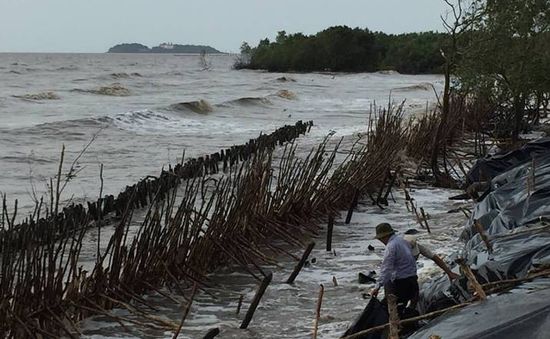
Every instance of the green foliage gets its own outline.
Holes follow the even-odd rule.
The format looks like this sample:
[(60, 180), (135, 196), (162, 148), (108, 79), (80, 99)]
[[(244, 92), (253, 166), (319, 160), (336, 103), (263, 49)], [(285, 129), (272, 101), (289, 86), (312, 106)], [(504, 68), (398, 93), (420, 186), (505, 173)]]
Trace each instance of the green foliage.
[(112, 47), (108, 50), (108, 53), (139, 53), (148, 52), (150, 51), (149, 47), (138, 43), (122, 43), (124, 44), (119, 44)]
[(474, 23), (468, 39), (462, 48), (463, 52), (457, 70), (461, 88), (467, 91), (479, 93), (489, 98), (496, 105), (502, 134), (517, 137), (525, 125), (526, 112), (530, 110), (537, 111), (533, 121), (538, 120), (538, 113), (541, 108), (541, 102), (550, 95), (550, 17), (550, 3), (546, 0), (489, 0), (485, 1), (475, 0), (466, 20), (472, 20)]
[(292, 34), (288, 35), (285, 31), (278, 32), (276, 39), (273, 43), (267, 39), (261, 40), (258, 46), (249, 50), (250, 59), (246, 67), (254, 69), (266, 69), (270, 71), (340, 71), (351, 72), (374, 71), (384, 69), (391, 69), (406, 73), (438, 73), (443, 63), (439, 50), (444, 34), (431, 32), (396, 35), (388, 35), (384, 33), (372, 32), (368, 29), (352, 28), (345, 26), (334, 26), (326, 29), (314, 35), (307, 36), (301, 33)]

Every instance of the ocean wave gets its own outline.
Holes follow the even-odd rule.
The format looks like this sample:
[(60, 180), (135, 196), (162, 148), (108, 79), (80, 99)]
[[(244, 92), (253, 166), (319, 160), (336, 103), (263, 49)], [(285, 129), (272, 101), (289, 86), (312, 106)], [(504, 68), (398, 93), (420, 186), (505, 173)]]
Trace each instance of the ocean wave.
[(296, 82), (296, 80), (290, 77), (284, 76), (277, 78), (276, 81), (281, 82)]
[(71, 91), (75, 92), (88, 93), (100, 95), (113, 96), (130, 96), (131, 94), (129, 90), (118, 83), (114, 83), (109, 86), (105, 86), (94, 89), (87, 90), (83, 89), (74, 89)]
[[(199, 115), (194, 115), (194, 118), (181, 116), (181, 115), (174, 116), (172, 115), (150, 110), (141, 110), (139, 111), (134, 111), (118, 114), (112, 117), (107, 117), (104, 121), (122, 130), (129, 131), (138, 134), (160, 134), (177, 135), (185, 133), (186, 135), (195, 134), (199, 136), (207, 137), (211, 131), (233, 130), (225, 123), (219, 122), (219, 127), (217, 122), (208, 122), (201, 119)], [(206, 131), (209, 131), (206, 135)]]
[(75, 71), (79, 70), (79, 67), (75, 65), (71, 65), (67, 66), (62, 66), (55, 69), (55, 71)]
[(130, 131), (158, 131), (172, 128), (174, 126), (180, 126), (184, 119), (180, 119), (150, 110), (138, 110), (110, 115), (106, 115), (94, 117), (48, 122), (25, 128), (11, 131), (14, 133), (28, 133), (46, 135), (61, 135), (64, 137), (77, 137), (85, 134), (85, 131), (93, 130), (102, 128), (113, 127)]
[(250, 133), (250, 131), (255, 131), (260, 130), (265, 127), (265, 122), (260, 125), (252, 124), (244, 125), (228, 120), (216, 120), (206, 119), (201, 115), (174, 115), (151, 110), (141, 110), (139, 111), (131, 111), (102, 119), (103, 122), (123, 130), (138, 134), (147, 135), (180, 135), (184, 134), (187, 136), (192, 135), (196, 138), (212, 138), (212, 134)]
[(185, 73), (180, 71), (169, 71), (171, 72), (167, 72), (162, 75), (166, 75), (177, 76), (181, 76), (185, 75)]
[(49, 163), (56, 162), (56, 160), (49, 159), (37, 157), (33, 155), (30, 155), (12, 156), (8, 156), (0, 157), (0, 161), (8, 163), (28, 163), (45, 164)]
[(424, 91), (432, 90), (433, 86), (431, 83), (420, 83), (415, 85), (400, 87), (391, 89), (393, 90), (391, 91), (398, 91), (402, 92), (411, 91), (415, 91), (419, 90)]
[(376, 72), (377, 74), (388, 75), (399, 75), (400, 73), (398, 71), (394, 70), (381, 70)]
[(42, 92), (34, 94), (17, 95), (13, 95), (13, 97), (18, 98), (24, 100), (31, 101), (52, 100), (57, 100), (62, 99), (54, 92), (49, 91), (47, 92)]
[(212, 112), (213, 111), (213, 107), (205, 100), (201, 99), (197, 101), (183, 102), (179, 103), (170, 105), (169, 109), (173, 111), (191, 111), (197, 113), (203, 114)]
[(136, 72), (130, 73), (123, 72), (119, 72), (117, 73), (112, 73), (109, 75), (111, 78), (118, 79), (124, 79), (134, 77), (142, 77), (142, 75), (141, 74)]
[(221, 105), (227, 105), (246, 106), (270, 106), (274, 104), (267, 98), (265, 97), (244, 97), (237, 99), (228, 101)]

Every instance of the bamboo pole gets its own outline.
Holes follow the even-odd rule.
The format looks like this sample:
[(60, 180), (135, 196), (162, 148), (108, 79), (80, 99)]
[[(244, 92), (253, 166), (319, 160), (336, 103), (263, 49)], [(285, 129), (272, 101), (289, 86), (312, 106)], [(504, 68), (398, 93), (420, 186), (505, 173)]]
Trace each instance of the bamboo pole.
[(256, 309), (264, 293), (271, 281), (273, 276), (271, 272), (264, 278), (261, 284), (249, 307), (245, 316), (240, 326), (241, 329), (245, 329), (248, 328)]
[(327, 230), (326, 250), (327, 251), (331, 251), (332, 249), (332, 239), (334, 222), (334, 218), (333, 214), (330, 214), (329, 216)]
[(173, 336), (173, 339), (177, 339), (178, 336), (189, 313), (191, 308), (194, 297), (197, 291), (197, 284), (195, 283), (192, 291), (190, 300), (188, 302), (179, 325)]
[(493, 248), (491, 243), (483, 227), (479, 221), (478, 220), (474, 220), (474, 225), (477, 231), (485, 245), (488, 251), (488, 253), (492, 253), (493, 252)]
[(432, 233), (431, 232), (427, 219), (427, 215), (426, 215), (424, 210), (423, 207), (420, 207), (421, 214), (425, 224), (426, 230), (427, 228), (428, 233)]
[(292, 284), (305, 264), (309, 256), (315, 245), (315, 242), (310, 242), (303, 254), (300, 260), (289, 277), (286, 282), (288, 284)]
[(482, 299), (480, 300), (485, 300), (487, 297), (485, 292), (482, 287), (477, 280), (475, 276), (463, 258), (459, 258), (454, 261), (459, 265), (477, 294), (478, 298)]
[[(421, 320), (429, 319), (433, 317), (438, 316), (449, 311), (462, 308), (468, 306), (472, 304), (470, 301), (465, 303), (456, 305), (440, 310), (432, 312), (419, 316), (414, 317), (399, 321), (397, 324), (402, 325), (414, 323)], [(342, 338), (340, 339), (358, 339), (363, 337), (369, 334), (384, 330), (390, 326), (390, 322), (385, 324), (381, 325), (364, 330)]]
[(204, 339), (211, 339), (217, 336), (220, 332), (219, 328), (213, 328), (208, 331), (203, 338)]
[(354, 209), (357, 207), (359, 196), (359, 192), (360, 191), (356, 190), (351, 204), (348, 210), (347, 215), (345, 220), (345, 224), (350, 224), (352, 217)]
[(318, 327), (322, 303), (324, 292), (324, 285), (320, 284), (319, 296), (318, 297), (316, 309), (316, 313), (312, 338), (317, 339)]
[(240, 313), (240, 309), (241, 311), (242, 304), (244, 297), (244, 296), (242, 293), (239, 298), (237, 307), (236, 314), (239, 315)]
[(389, 339), (399, 339), (399, 323), (400, 321), (397, 308), (397, 297), (393, 294), (389, 294), (387, 297), (388, 308), (389, 318), (389, 329), (390, 327)]

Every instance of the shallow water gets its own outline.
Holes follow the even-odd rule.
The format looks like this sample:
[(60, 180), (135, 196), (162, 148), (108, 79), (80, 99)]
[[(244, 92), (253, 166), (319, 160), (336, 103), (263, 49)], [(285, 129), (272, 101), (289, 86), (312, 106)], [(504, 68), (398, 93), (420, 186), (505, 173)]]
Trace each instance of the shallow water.
[[(285, 283), (296, 262), (288, 257), (280, 257), (280, 267), (263, 267), (273, 272), (273, 280), (265, 293), (248, 330), (239, 330), (240, 324), (258, 285), (248, 274), (229, 268), (220, 270), (209, 277), (214, 287), (197, 295), (179, 338), (200, 338), (211, 328), (218, 327), (221, 331), (219, 338), (311, 338), (320, 283), (324, 285), (325, 289), (320, 318), (318, 338), (336, 338), (342, 335), (354, 318), (358, 316), (369, 300), (363, 296), (374, 286), (358, 284), (358, 272), (368, 273), (373, 270), (378, 271), (384, 248), (381, 243), (373, 239), (375, 226), (381, 222), (389, 222), (401, 233), (412, 228), (419, 230), (418, 241), (427, 246), (443, 258), (462, 247), (457, 239), (466, 219), (462, 213), (447, 213), (450, 209), (455, 209), (462, 203), (447, 200), (457, 191), (425, 188), (411, 189), (411, 196), (415, 199), (417, 207), (423, 207), (429, 216), (431, 235), (416, 223), (415, 216), (407, 210), (402, 192), (394, 192), (395, 202), (390, 202), (389, 207), (383, 210), (365, 201), (360, 202), (350, 224), (344, 224), (345, 212), (336, 220), (333, 237), (333, 252), (326, 252), (325, 234), (320, 234), (315, 240), (316, 244), (309, 261), (315, 261), (302, 269), (293, 286)], [(171, 338), (173, 334), (168, 332), (148, 330), (134, 326), (131, 333), (124, 332), (120, 325), (103, 317), (95, 317), (83, 321), (84, 338)], [(154, 314), (178, 323), (185, 307), (157, 294), (147, 295), (147, 301), (158, 307), (160, 311)], [(443, 274), (434, 263), (421, 257), (418, 265), (419, 283)], [(245, 295), (240, 315), (235, 315), (240, 294)], [(115, 314), (133, 318), (126, 310), (116, 310)], [(374, 251), (368, 251), (369, 244), (375, 247)], [(293, 251), (299, 257), (303, 250)], [(334, 285), (335, 278), (338, 285)]]
[[(441, 89), (442, 77), (433, 75), (413, 76), (394, 74), (283, 74), (232, 70), (233, 56), (211, 56), (212, 70), (202, 71), (198, 56), (185, 55), (41, 54), (0, 54), (0, 192), (7, 194), (9, 199), (18, 199), (20, 208), (25, 211), (32, 208), (31, 183), (41, 195), (45, 190), (45, 182), (55, 175), (62, 143), (67, 147), (66, 163), (70, 163), (96, 133), (97, 137), (75, 166), (81, 170), (64, 193), (65, 198), (80, 201), (96, 198), (99, 193), (99, 165), (104, 164), (105, 194), (115, 194), (144, 176), (157, 174), (162, 167), (180, 160), (184, 149), (187, 157), (208, 154), (257, 136), (298, 120), (314, 120), (315, 125), (308, 136), (300, 138), (301, 149), (308, 150), (331, 131), (342, 137), (365, 131), (371, 106), (375, 103), (387, 105), (389, 94), (396, 103), (406, 99), (405, 109), (408, 114), (424, 110), (427, 102), (435, 99), (431, 84)], [(396, 192), (396, 202), (385, 210), (362, 203), (348, 226), (339, 219), (335, 227), (333, 244), (336, 254), (324, 251), (324, 235), (320, 235), (312, 255), (317, 260), (301, 272), (293, 286), (284, 283), (296, 262), (289, 258), (280, 258), (280, 267), (266, 267), (274, 272), (274, 279), (262, 301), (248, 330), (238, 330), (239, 325), (257, 286), (249, 276), (229, 268), (211, 275), (214, 288), (197, 296), (180, 337), (197, 338), (213, 327), (220, 327), (223, 338), (301, 338), (310, 337), (319, 285), (324, 283), (325, 291), (318, 338), (333, 338), (339, 336), (367, 302), (362, 296), (370, 287), (357, 284), (357, 273), (377, 270), (383, 247), (372, 240), (374, 226), (381, 221), (389, 221), (401, 231), (415, 226), (415, 219), (406, 209), (402, 195)], [(440, 201), (453, 193), (447, 191), (422, 189), (411, 193), (433, 218), (433, 235), (421, 235), (427, 243), (437, 246), (437, 253), (447, 253), (452, 249), (461, 215), (446, 215), (454, 204)], [(170, 338), (172, 334), (128, 325), (132, 333), (125, 333), (117, 323), (99, 316), (83, 321), (84, 338), (152, 338), (163, 337)], [(160, 309), (157, 315), (179, 323), (183, 306), (154, 293), (146, 298)], [(83, 261), (94, 260), (96, 237), (92, 229), (86, 236), (82, 255)], [(213, 111), (188, 109), (190, 105), (176, 105), (205, 99)], [(421, 263), (421, 279), (440, 273), (429, 263)], [(241, 315), (234, 314), (240, 294), (245, 297)], [(369, 243), (377, 247), (373, 253), (366, 250)], [(282, 75), (296, 81), (280, 81)], [(114, 310), (115, 314), (127, 315), (123, 310)], [(107, 227), (102, 240), (106, 241), (109, 231)], [(339, 286), (333, 285), (334, 276)]]

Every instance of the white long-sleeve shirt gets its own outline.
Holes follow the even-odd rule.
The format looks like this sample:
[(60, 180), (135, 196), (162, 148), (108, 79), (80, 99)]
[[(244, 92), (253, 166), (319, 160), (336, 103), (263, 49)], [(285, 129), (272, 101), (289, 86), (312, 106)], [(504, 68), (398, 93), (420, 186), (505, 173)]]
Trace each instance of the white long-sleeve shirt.
[(377, 284), (378, 287), (388, 284), (389, 282), (414, 276), (417, 274), (416, 267), (416, 261), (412, 253), (410, 244), (402, 238), (394, 234), (390, 238), (386, 246), (384, 253), (384, 257), (381, 265), (380, 274)]

